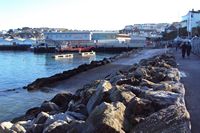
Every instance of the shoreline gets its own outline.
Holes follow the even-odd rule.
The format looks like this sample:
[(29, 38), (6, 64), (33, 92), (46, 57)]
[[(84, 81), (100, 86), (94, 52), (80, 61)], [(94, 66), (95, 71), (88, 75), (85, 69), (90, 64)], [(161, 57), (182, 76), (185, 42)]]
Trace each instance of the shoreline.
[(29, 84), (23, 87), (23, 88), (29, 90), (27, 91), (31, 91), (41, 89), (45, 87), (51, 86), (51, 84), (68, 79), (73, 76), (77, 75), (78, 74), (94, 68), (105, 65), (117, 60), (117, 59), (129, 56), (131, 54), (136, 53), (139, 51), (137, 50), (132, 50), (128, 52), (122, 52), (121, 54), (113, 56), (114, 57), (104, 58), (103, 60), (97, 61), (93, 61), (89, 64), (83, 64), (79, 66), (76, 68), (69, 70), (61, 72), (63, 73), (58, 73), (53, 75), (49, 77), (45, 77), (36, 79), (36, 80)]
[[(121, 69), (109, 75), (102, 79), (97, 80), (85, 85), (74, 93), (59, 93), (52, 98), (51, 100), (43, 102), (40, 107), (31, 108), (26, 112), (24, 116), (14, 119), (10, 122), (4, 122), (0, 124), (5, 130), (12, 131), (21, 130), (24, 132), (28, 131), (33, 132), (40, 132), (55, 131), (59, 129), (66, 132), (67, 131), (75, 132), (79, 133), (94, 132), (101, 129), (101, 132), (128, 132), (151, 131), (149, 132), (163, 131), (170, 132), (168, 131), (177, 132), (182, 131), (190, 133), (190, 117), (185, 105), (184, 97), (185, 95), (185, 89), (182, 83), (180, 83), (180, 78), (175, 59), (171, 54), (163, 54), (161, 55), (157, 53), (159, 55), (146, 59), (140, 59), (139, 63), (128, 65), (128, 69)], [(124, 68), (131, 62), (122, 59), (114, 63), (122, 63)], [(10, 124), (10, 128), (6, 126)], [(131, 57), (127, 58), (130, 60)]]
[[(118, 53), (130, 51), (135, 49), (139, 49), (141, 48), (133, 47), (112, 47), (114, 46), (110, 47), (101, 47), (97, 46), (99, 47), (94, 47), (94, 49), (92, 49), (93, 51), (98, 52), (114, 53)], [(32, 47), (28, 45), (0, 45), (0, 51), (30, 51), (32, 50), (29, 49)], [(37, 53), (57, 53), (55, 48), (39, 48), (35, 50), (34, 51), (33, 49), (32, 52)], [(69, 52), (71, 51), (67, 51), (65, 52), (61, 52), (59, 53), (64, 53)]]

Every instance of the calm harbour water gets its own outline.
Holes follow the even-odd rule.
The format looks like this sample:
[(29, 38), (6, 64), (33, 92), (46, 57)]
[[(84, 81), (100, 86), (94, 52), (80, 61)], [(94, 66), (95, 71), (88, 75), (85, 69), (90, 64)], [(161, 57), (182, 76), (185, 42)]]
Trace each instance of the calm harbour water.
[(51, 56), (54, 54), (36, 54), (29, 52), (20, 52), (0, 51), (0, 108), (1, 106), (0, 113), (0, 121), (7, 120), (11, 119), (17, 116), (24, 114), (26, 110), (32, 107), (39, 106), (44, 100), (48, 100), (52, 98), (59, 90), (53, 90), (49, 92), (35, 91), (37, 92), (28, 92), (21, 88), (24, 86), (32, 82), (37, 78), (46, 77), (68, 70), (72, 69), (80, 65), (85, 63), (89, 63), (93, 60), (100, 60), (104, 58), (113, 56), (113, 54), (97, 53), (96, 57), (84, 58), (77, 55), (72, 59), (64, 59), (56, 60)]

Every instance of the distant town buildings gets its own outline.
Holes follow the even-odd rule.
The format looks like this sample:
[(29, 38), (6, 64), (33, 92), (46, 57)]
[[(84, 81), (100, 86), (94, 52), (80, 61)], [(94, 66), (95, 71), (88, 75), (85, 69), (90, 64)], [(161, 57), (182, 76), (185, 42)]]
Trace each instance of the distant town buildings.
[(50, 43), (54, 43), (54, 46), (57, 43), (64, 44), (77, 45), (93, 43), (108, 42), (114, 41), (118, 32), (99, 32), (93, 31), (95, 32), (86, 31), (88, 32), (80, 31), (72, 31), (70, 32), (48, 32), (44, 33), (45, 41), (45, 42)]
[(144, 24), (137, 24), (124, 26), (126, 27), (120, 31), (120, 33), (133, 34), (131, 35), (137, 36), (152, 37), (162, 37), (162, 32), (164, 32), (166, 28), (167, 28), (169, 24), (167, 23), (160, 23), (156, 24), (152, 23), (148, 23)]
[(182, 22), (181, 23), (182, 27), (187, 27), (187, 31), (190, 32), (192, 32), (192, 28), (199, 27), (200, 27), (200, 10), (196, 11), (192, 10), (193, 11), (189, 11), (186, 15), (182, 17)]
[(17, 38), (11, 39), (7, 38), (0, 38), (0, 45), (27, 45), (32, 46), (30, 45), (35, 45), (37, 42), (35, 38), (28, 38), (30, 39)]

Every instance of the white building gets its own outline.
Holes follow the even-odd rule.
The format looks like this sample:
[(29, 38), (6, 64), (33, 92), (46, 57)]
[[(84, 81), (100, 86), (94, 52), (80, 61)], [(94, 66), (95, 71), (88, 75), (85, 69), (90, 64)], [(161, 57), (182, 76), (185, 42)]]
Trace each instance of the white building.
[(126, 25), (124, 29), (127, 30), (133, 30), (134, 28), (134, 26), (132, 25)]
[(200, 26), (199, 24), (200, 22), (200, 10), (196, 11), (192, 10), (193, 11), (189, 11), (186, 15), (182, 17), (182, 22), (181, 23), (182, 27), (187, 27), (187, 31), (190, 32), (192, 32), (192, 28)]
[(0, 45), (12, 45), (12, 44), (11, 40), (7, 39), (0, 38)]
[(25, 39), (19, 38), (14, 38), (12, 41), (13, 44), (16, 45), (23, 45), (23, 43)]
[(91, 40), (91, 33), (89, 32), (47, 32), (49, 33), (44, 33), (45, 39), (50, 39), (56, 41), (75, 41), (84, 40), (86, 41)]
[(0, 38), (0, 45), (31, 45), (29, 46), (36, 44), (36, 39), (35, 38), (25, 39), (21, 38), (7, 39), (9, 38), (3, 39), (5, 38)]
[(74, 45), (78, 45), (85, 44), (91, 41), (92, 40), (92, 36), (91, 32), (82, 32), (76, 31), (78, 32), (50, 32), (44, 33), (45, 41), (47, 43), (50, 45), (57, 45), (58, 43), (63, 44), (70, 43), (68, 44)]
[(134, 24), (134, 27), (140, 30), (149, 31), (154, 31), (161, 32), (165, 31), (165, 29), (168, 25), (168, 23), (146, 23), (144, 24)]
[(37, 43), (35, 42), (37, 42), (35, 38), (28, 38), (30, 39), (26, 39), (23, 41), (23, 45), (33, 45)]

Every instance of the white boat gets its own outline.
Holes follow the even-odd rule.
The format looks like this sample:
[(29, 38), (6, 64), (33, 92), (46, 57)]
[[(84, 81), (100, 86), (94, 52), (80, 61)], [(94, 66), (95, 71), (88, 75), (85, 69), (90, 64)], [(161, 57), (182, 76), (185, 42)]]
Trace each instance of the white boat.
[(81, 53), (82, 57), (95, 56), (97, 54), (93, 51), (89, 52), (83, 52)]
[(55, 55), (52, 57), (56, 59), (69, 58), (73, 58), (73, 54), (57, 54), (59, 55)]

